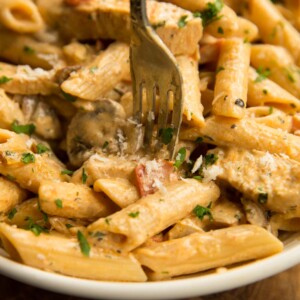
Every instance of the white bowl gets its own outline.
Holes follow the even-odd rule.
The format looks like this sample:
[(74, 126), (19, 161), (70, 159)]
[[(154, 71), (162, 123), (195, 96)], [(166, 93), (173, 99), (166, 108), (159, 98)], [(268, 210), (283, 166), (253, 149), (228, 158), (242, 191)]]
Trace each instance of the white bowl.
[(41, 288), (56, 292), (80, 297), (114, 299), (175, 299), (193, 297), (215, 293), (235, 288), (255, 282), (263, 279), (285, 270), (299, 263), (300, 263), (300, 233), (289, 236), (284, 240), (285, 247), (283, 252), (267, 258), (228, 269), (227, 272), (199, 274), (185, 278), (181, 278), (173, 280), (157, 282), (137, 283), (102, 282), (69, 277), (32, 268), (12, 261), (5, 257), (5, 253), (0, 253), (0, 273), (16, 280)]

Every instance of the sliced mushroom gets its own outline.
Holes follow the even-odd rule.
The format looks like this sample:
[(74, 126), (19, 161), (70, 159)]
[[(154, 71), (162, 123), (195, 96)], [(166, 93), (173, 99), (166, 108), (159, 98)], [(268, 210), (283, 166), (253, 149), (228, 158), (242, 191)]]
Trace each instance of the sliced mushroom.
[(75, 166), (79, 166), (93, 154), (100, 151), (117, 154), (123, 154), (127, 149), (127, 137), (125, 134), (129, 125), (125, 118), (125, 113), (123, 107), (118, 103), (109, 99), (103, 99), (93, 103), (94, 110), (90, 111), (79, 111), (72, 120), (69, 126), (67, 134), (67, 149), (70, 161)]

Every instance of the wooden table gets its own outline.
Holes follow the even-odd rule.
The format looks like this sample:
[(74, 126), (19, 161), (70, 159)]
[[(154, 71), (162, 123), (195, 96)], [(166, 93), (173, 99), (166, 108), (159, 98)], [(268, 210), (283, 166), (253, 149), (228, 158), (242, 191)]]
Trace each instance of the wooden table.
[[(218, 294), (195, 298), (187, 300), (300, 300), (300, 265), (299, 265), (289, 270), (281, 273), (277, 275), (254, 284), (249, 285), (241, 288)], [(66, 296), (42, 290), (28, 286), (2, 276), (0, 276), (0, 299), (3, 300), (54, 300), (84, 300), (81, 298)]]

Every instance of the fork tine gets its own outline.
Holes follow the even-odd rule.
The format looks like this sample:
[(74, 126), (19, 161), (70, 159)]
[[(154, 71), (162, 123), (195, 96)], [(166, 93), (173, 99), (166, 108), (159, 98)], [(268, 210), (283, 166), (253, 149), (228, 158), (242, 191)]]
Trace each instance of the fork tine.
[(160, 103), (159, 107), (158, 124), (158, 138), (159, 136), (159, 131), (166, 128), (169, 111), (169, 91), (168, 89), (164, 89), (160, 87), (159, 86)]
[(181, 88), (176, 88), (178, 89), (173, 90), (173, 104), (172, 121), (172, 125), (174, 129), (173, 136), (171, 141), (168, 147), (170, 154), (171, 159), (174, 159), (175, 153), (175, 146), (177, 143), (180, 127), (180, 126), (175, 127), (175, 124), (181, 124), (182, 118), (182, 112), (181, 114), (182, 108), (182, 101), (180, 101), (182, 98), (182, 92)]
[(133, 115), (135, 120), (140, 124), (142, 121), (143, 102), (143, 82), (141, 82), (134, 80), (132, 88), (133, 98)]
[(150, 148), (152, 140), (153, 130), (155, 118), (155, 112), (156, 92), (156, 88), (155, 84), (151, 83), (147, 83), (146, 86), (147, 109), (148, 112), (146, 116), (145, 138), (144, 142), (145, 144), (145, 148), (148, 149)]

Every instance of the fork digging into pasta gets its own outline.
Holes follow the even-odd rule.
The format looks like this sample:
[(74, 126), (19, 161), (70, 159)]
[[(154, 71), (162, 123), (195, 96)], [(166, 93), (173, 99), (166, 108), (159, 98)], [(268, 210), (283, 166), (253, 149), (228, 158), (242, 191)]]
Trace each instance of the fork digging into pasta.
[[(129, 61), (130, 21), (129, 0), (0, 0), (0, 232), (1, 246), (13, 260), (35, 268), (76, 277), (98, 280), (139, 282), (170, 279), (178, 276), (226, 267), (267, 257), (283, 251), (281, 232), (300, 232), (300, 3), (292, 0), (273, 1), (267, 0), (224, 1), (220, 0), (147, 0), (148, 17), (152, 26), (175, 57), (183, 79), (183, 119), (174, 161), (153, 157), (142, 146), (136, 150), (134, 133), (138, 125), (133, 118), (133, 100)], [(166, 148), (173, 138), (172, 128), (153, 129), (159, 133)], [(158, 106), (153, 113), (158, 115)]]

